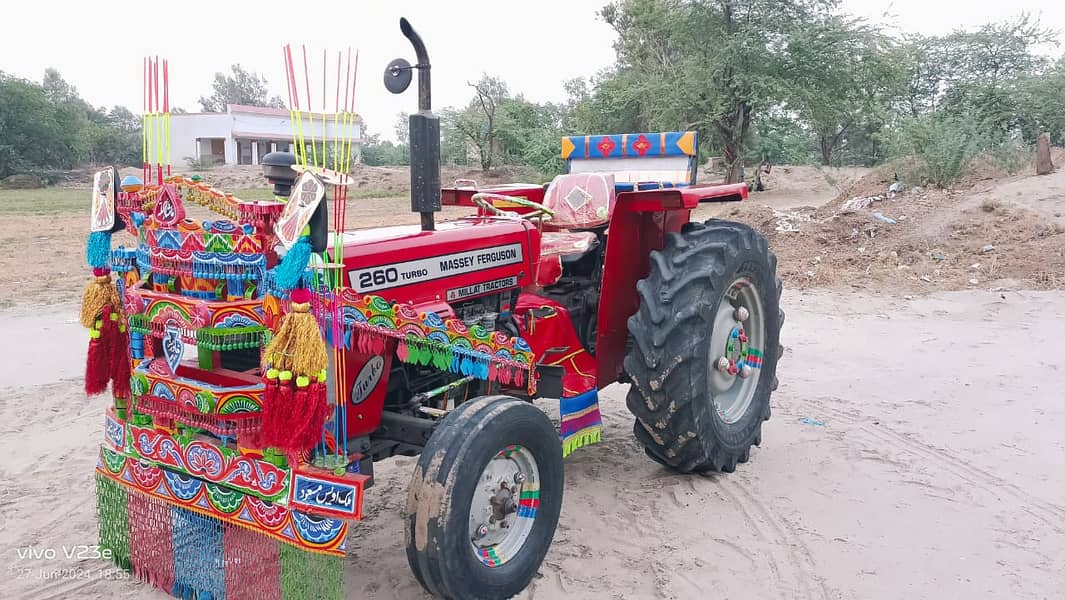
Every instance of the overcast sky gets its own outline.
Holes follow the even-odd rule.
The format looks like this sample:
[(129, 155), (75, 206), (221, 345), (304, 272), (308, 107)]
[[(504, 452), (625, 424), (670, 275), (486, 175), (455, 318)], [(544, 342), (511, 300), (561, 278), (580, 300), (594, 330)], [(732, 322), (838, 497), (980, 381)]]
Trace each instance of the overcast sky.
[[(589, 76), (613, 63), (612, 30), (595, 15), (607, 0), (470, 0), (453, 2), (426, 0), (392, 1), (328, 0), (276, 3), (277, 7), (299, 8), (300, 14), (287, 16), (267, 2), (186, 1), (164, 4), (147, 1), (63, 2), (36, 1), (18, 2), (17, 26), (6, 27), (0, 38), (0, 70), (39, 81), (46, 67), (55, 67), (92, 105), (122, 104), (139, 113), (141, 106), (142, 56), (155, 53), (170, 61), (171, 105), (198, 112), (198, 97), (209, 94), (214, 73), (236, 62), (267, 77), (273, 93), (286, 96), (282, 50), (283, 43), (307, 44), (313, 73), (321, 73), (322, 48), (330, 50), (334, 80), (336, 52), (350, 46), (360, 51), (356, 110), (365, 117), (369, 131), (392, 139), (396, 113), (416, 109), (416, 83), (404, 95), (390, 95), (382, 86), (383, 67), (398, 55), (415, 62), (410, 46), (399, 30), (398, 19), (405, 15), (425, 40), (433, 66), (433, 108), (464, 104), (471, 96), (466, 84), (485, 72), (503, 77), (512, 90), (536, 101), (563, 100), (562, 81), (577, 76)], [(1065, 31), (1065, 3), (1060, 0), (842, 0), (845, 11), (906, 30), (935, 34), (1014, 16), (1026, 10), (1041, 16), (1043, 25)]]

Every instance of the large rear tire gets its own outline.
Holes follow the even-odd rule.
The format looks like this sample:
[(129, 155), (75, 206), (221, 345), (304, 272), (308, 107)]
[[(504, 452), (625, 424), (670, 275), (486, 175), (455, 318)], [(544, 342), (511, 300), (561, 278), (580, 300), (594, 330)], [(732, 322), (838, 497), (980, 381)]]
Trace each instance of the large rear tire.
[(405, 531), (408, 561), (417, 579), (426, 590), (438, 597), (453, 599), (507, 599), (521, 592), (535, 576), (551, 544), (561, 509), (564, 482), (562, 453), (558, 433), (547, 416), (531, 404), (505, 395), (476, 398), (457, 407), (442, 421), (421, 453), (408, 493)]
[(776, 387), (776, 366), (780, 354), (779, 331), (784, 316), (779, 307), (781, 285), (776, 273), (776, 259), (763, 235), (741, 223), (712, 219), (704, 223), (688, 223), (680, 233), (667, 234), (663, 250), (651, 252), (649, 276), (637, 283), (641, 306), (627, 323), (633, 343), (623, 365), (632, 382), (626, 404), (635, 417), (634, 433), (652, 459), (680, 472), (734, 471), (736, 464), (748, 461), (751, 446), (761, 443), (761, 425), (770, 416), (770, 395)]

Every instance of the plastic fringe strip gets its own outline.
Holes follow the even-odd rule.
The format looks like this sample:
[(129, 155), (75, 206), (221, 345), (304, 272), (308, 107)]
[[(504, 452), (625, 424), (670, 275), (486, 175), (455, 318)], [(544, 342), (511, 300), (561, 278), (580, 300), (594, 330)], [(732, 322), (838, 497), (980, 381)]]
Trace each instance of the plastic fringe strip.
[(108, 551), (116, 565), (127, 570), (131, 568), (130, 551), (129, 518), (127, 505), (128, 501), (128, 493), (122, 486), (102, 474), (96, 473), (97, 512), (99, 527), (99, 543), (101, 551)]
[(157, 418), (177, 421), (190, 427), (206, 430), (220, 437), (233, 437), (241, 433), (252, 434), (257, 433), (261, 425), (260, 419), (256, 416), (236, 415), (229, 419), (224, 415), (202, 413), (195, 409), (185, 407), (172, 400), (147, 394), (143, 394), (136, 397), (135, 410)]
[(226, 600), (277, 600), (281, 599), (280, 568), (280, 543), (257, 532), (245, 528), (226, 525), (223, 534), (223, 549), (225, 568)]
[(602, 434), (602, 418), (599, 408), (597, 391), (593, 389), (573, 397), (561, 399), (560, 404), (561, 423), (560, 428), (564, 458), (576, 450), (586, 446), (601, 442)]
[(282, 599), (311, 598), (325, 600), (343, 598), (343, 562), (342, 557), (311, 553), (285, 544), (280, 544), (280, 578)]
[(602, 432), (599, 426), (584, 430), (563, 439), (563, 457), (567, 456), (579, 448), (602, 442), (601, 438)]
[[(191, 596), (188, 592), (194, 592), (196, 597), (225, 598), (225, 592), (222, 549), (223, 522), (179, 507), (171, 507), (173, 522), (174, 569), (175, 573), (174, 595)], [(211, 595), (205, 597), (205, 592)]]
[(382, 354), (389, 340), (398, 340), (397, 356), (405, 363), (423, 366), (431, 366), (439, 370), (520, 387), (527, 382), (531, 369), (530, 364), (502, 357), (459, 345), (406, 334), (398, 330), (374, 325), (363, 322), (350, 323), (348, 334), (352, 337), (348, 347), (363, 353)]
[(127, 489), (103, 474), (96, 473), (101, 550), (107, 550), (117, 565), (133, 573), (137, 578), (179, 598), (243, 600), (287, 600), (291, 599), (342, 600), (344, 596), (343, 557), (311, 552), (280, 542), (260, 532), (221, 521)]
[(175, 567), (173, 537), (173, 519), (169, 505), (149, 496), (128, 491), (129, 528), (129, 540), (132, 569), (137, 578), (163, 590), (173, 590), (175, 581)]

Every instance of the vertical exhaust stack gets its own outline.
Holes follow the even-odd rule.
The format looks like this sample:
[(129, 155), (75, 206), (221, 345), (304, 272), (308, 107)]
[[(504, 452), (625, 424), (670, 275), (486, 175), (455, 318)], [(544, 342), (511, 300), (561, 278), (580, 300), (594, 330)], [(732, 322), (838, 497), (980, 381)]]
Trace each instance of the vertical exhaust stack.
[(296, 172), (291, 168), (296, 162), (296, 155), (290, 152), (276, 151), (267, 154), (261, 158), (261, 163), (264, 176), (273, 187), (273, 195), (288, 199), (292, 187), (297, 178)]
[[(292, 188), (299, 176), (293, 168), (297, 161), (295, 153), (284, 151), (275, 151), (265, 155), (261, 160), (263, 175), (272, 186), (274, 195), (287, 201), (291, 197)], [(323, 253), (328, 247), (328, 203), (322, 200), (309, 221), (312, 252)]]
[(406, 90), (412, 80), (411, 69), (418, 69), (418, 112), (410, 115), (409, 126), (411, 186), (411, 210), (420, 214), (422, 231), (435, 230), (434, 213), (441, 211), (440, 186), (440, 129), (439, 118), (431, 112), (431, 92), (430, 61), (422, 39), (405, 18), (400, 18), (400, 31), (412, 43), (418, 63), (412, 65), (404, 59), (398, 58), (389, 63), (384, 74), (384, 86), (392, 93), (399, 94)]

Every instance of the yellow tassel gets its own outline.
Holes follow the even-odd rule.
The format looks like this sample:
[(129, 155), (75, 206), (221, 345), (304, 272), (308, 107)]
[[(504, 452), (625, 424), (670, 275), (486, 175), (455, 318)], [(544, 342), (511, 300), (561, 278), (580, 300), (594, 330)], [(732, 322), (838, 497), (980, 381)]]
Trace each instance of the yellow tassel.
[(91, 328), (101, 313), (104, 307), (111, 307), (120, 322), (124, 322), (125, 318), (122, 309), (122, 302), (117, 290), (113, 284), (109, 275), (98, 275), (86, 288), (83, 295), (80, 317), (81, 324), (87, 328)]
[(292, 372), (299, 375), (314, 375), (326, 369), (328, 362), (327, 350), (316, 321), (310, 310), (310, 303), (294, 303), (290, 313), (284, 317), (273, 339), (266, 349), (263, 356), (263, 367)]

